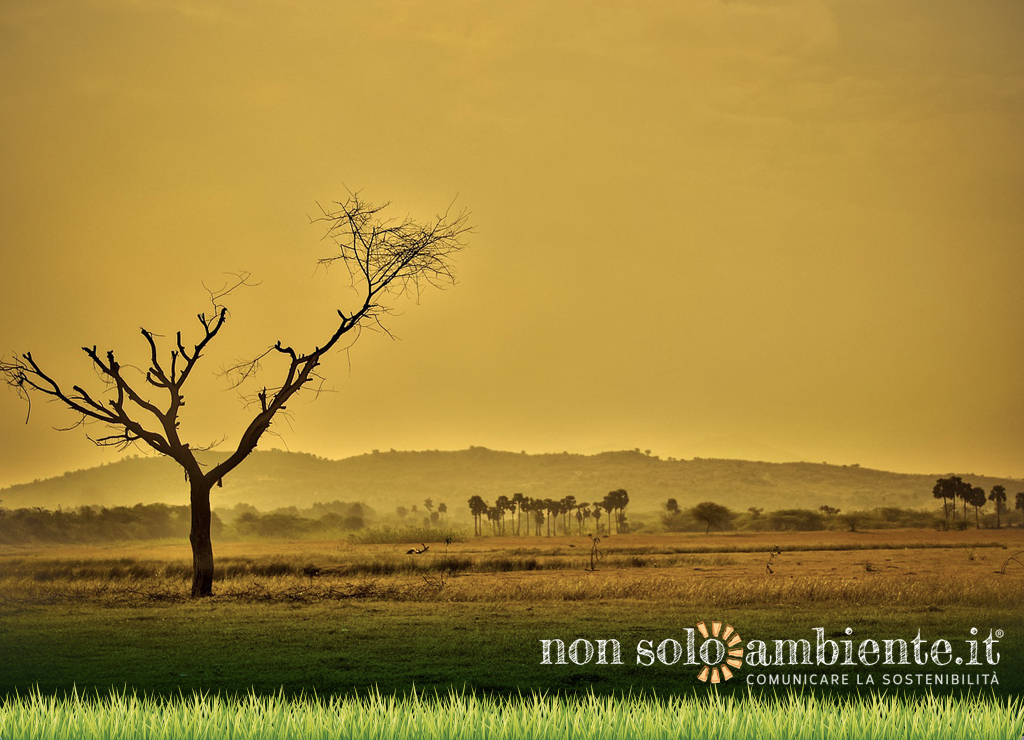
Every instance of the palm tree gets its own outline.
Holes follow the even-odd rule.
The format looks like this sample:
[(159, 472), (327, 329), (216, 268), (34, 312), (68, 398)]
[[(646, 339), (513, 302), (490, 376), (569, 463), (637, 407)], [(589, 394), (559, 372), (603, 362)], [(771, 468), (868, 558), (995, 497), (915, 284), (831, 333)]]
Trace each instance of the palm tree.
[(489, 507), (483, 499), (478, 495), (474, 495), (468, 501), (469, 507), (474, 520), (474, 532), (478, 537), (482, 532), (482, 515), (486, 513)]
[(441, 502), (438, 506), (438, 512), (442, 518), (443, 521), (446, 520), (446, 516), (448, 509), (446, 503)]
[(487, 514), (487, 519), (491, 522), (492, 530), (492, 535), (498, 535), (498, 523), (501, 518), (502, 512), (500, 508), (496, 506), (488, 507)]
[(962, 499), (963, 503), (963, 518), (966, 523), (966, 507), (972, 497), (973, 486), (969, 483), (964, 482), (957, 476), (951, 477), (951, 479), (956, 487), (956, 496)]
[(521, 491), (513, 494), (511, 499), (516, 508), (514, 510), (517, 516), (516, 533), (517, 535), (521, 534), (521, 514), (524, 509), (525, 496)]
[(604, 497), (599, 505), (603, 508), (607, 515), (607, 533), (610, 537), (612, 533), (612, 529), (613, 513), (616, 508), (610, 493)]
[(574, 495), (568, 495), (559, 501), (563, 519), (563, 531), (565, 535), (569, 533), (568, 521), (567, 514), (576, 507), (576, 500)]
[(1015, 497), (1015, 508), (1022, 511), (1022, 527), (1024, 527), (1024, 492), (1018, 492)]
[(609, 493), (609, 497), (616, 513), (615, 517), (616, 521), (616, 533), (620, 532), (625, 522), (625, 509), (629, 502), (629, 496), (627, 491), (623, 489), (618, 489)]
[(592, 515), (595, 520), (595, 526), (598, 534), (600, 534), (600, 521), (602, 509), (602, 502), (595, 502), (593, 505)]
[(502, 535), (505, 531), (505, 514), (511, 507), (511, 501), (507, 495), (501, 495), (496, 500), (495, 506), (498, 510), (500, 519), (500, 529)]
[(551, 520), (554, 519), (556, 528), (555, 534), (557, 535), (557, 518), (560, 513), (560, 503), (552, 499), (545, 499), (544, 504), (548, 517), (548, 528), (547, 535), (551, 537)]
[(997, 518), (997, 528), (1001, 528), (1001, 511), (1007, 499), (1007, 494), (1004, 486), (1000, 485), (993, 486), (988, 498), (995, 503)]
[(965, 502), (969, 503), (975, 508), (976, 520), (976, 528), (980, 530), (979, 511), (980, 507), (984, 506), (987, 500), (986, 494), (983, 488), (979, 487), (970, 487), (970, 494), (965, 498)]
[(955, 498), (957, 493), (958, 487), (955, 481), (960, 481), (955, 477), (938, 479), (933, 489), (933, 498), (942, 498), (944, 508), (945, 526), (948, 530), (948, 511), (947, 500), (952, 500), (954, 504), (954, 516), (955, 514)]

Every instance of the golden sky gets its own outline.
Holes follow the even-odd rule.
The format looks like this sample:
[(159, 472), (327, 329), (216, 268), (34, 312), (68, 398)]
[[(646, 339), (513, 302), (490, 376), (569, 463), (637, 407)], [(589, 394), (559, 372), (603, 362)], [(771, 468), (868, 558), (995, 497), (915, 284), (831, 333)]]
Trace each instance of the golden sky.
[[(234, 296), (230, 323), (193, 379), (185, 426), (195, 445), (239, 434), (247, 416), (213, 371), (281, 340), (298, 347), (324, 336), (346, 296), (339, 273), (315, 273), (315, 260), (330, 249), (308, 217), (352, 188), (371, 201), (392, 200), (399, 215), (428, 218), (452, 202), (471, 211), (476, 230), (458, 264), (459, 285), (403, 304), (389, 325), (399, 341), (369, 332), (324, 366), (333, 392), (289, 404), (292, 418), (261, 444), (338, 457), (372, 450), (484, 447), (533, 452), (646, 448), (665, 457), (712, 456), (859, 464), (898, 471), (1024, 476), (1024, 207), (1024, 4), (1016, 0), (734, 0), (285, 2), (278, 0), (10, 0), (0, 5), (0, 231), (4, 245), (2, 352), (27, 351), (68, 383), (95, 381), (81, 345), (116, 350), (122, 364), (146, 360), (140, 326), (165, 335), (194, 332), (206, 293), (226, 272), (249, 270), (262, 285)], [(1, 486), (117, 459), (76, 432), (53, 432), (75, 417), (37, 402), (29, 425), (14, 393), (0, 394)]]

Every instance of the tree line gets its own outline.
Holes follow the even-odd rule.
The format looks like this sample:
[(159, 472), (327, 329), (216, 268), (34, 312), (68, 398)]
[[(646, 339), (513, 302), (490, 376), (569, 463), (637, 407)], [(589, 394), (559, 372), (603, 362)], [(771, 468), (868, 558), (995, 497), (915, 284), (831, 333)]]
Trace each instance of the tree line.
[[(816, 510), (806, 509), (786, 509), (764, 513), (763, 507), (751, 507), (741, 514), (715, 502), (701, 502), (690, 508), (682, 509), (676, 498), (669, 498), (664, 505), (665, 512), (662, 516), (663, 527), (669, 531), (695, 530), (702, 526), (707, 534), (712, 528), (721, 529), (732, 528), (735, 524), (744, 529), (780, 531), (809, 531), (842, 528), (856, 531), (858, 527), (922, 527), (939, 526), (949, 530), (951, 512), (955, 527), (963, 529), (969, 526), (967, 507), (973, 507), (975, 528), (981, 528), (980, 510), (990, 501), (995, 505), (996, 527), (1001, 528), (1004, 514), (1008, 513), (1007, 506), (1008, 493), (1003, 485), (996, 485), (988, 492), (963, 480), (958, 476), (938, 479), (933, 490), (934, 497), (943, 500), (944, 518), (936, 522), (934, 513), (891, 507), (882, 507), (871, 510), (842, 513), (840, 509), (825, 504)], [(1015, 498), (1015, 509), (1020, 511), (1024, 528), (1024, 492), (1018, 492)], [(957, 500), (962, 503), (959, 521), (957, 517)]]
[[(39, 507), (11, 509), (0, 509), (0, 541), (10, 544), (49, 543), (88, 543), (188, 537), (191, 524), (190, 506), (174, 506), (163, 504), (138, 505), (132, 506), (103, 507), (99, 506), (85, 506), (67, 510), (59, 508), (54, 511)], [(224, 523), (214, 514), (210, 528), (218, 535), (224, 530)]]
[(629, 493), (623, 489), (617, 489), (605, 495), (600, 501), (588, 502), (578, 501), (574, 495), (568, 495), (561, 499), (533, 498), (520, 493), (499, 496), (492, 506), (479, 495), (472, 496), (467, 502), (474, 521), (474, 534), (483, 535), (486, 526), (490, 526), (492, 535), (504, 535), (510, 531), (505, 527), (507, 514), (512, 535), (522, 535), (524, 519), (526, 526), (525, 535), (543, 535), (550, 536), (557, 535), (560, 522), (563, 535), (571, 535), (574, 527), (579, 535), (590, 529), (591, 519), (597, 534), (624, 533), (630, 531), (625, 511), (629, 503)]
[[(191, 514), (189, 505), (139, 504), (133, 506), (86, 506), (69, 509), (50, 510), (40, 507), (9, 509), (0, 508), (0, 542), (8, 544), (55, 543), (90, 543), (149, 540), (188, 537), (191, 525)], [(315, 503), (303, 511), (294, 506), (263, 513), (249, 504), (240, 504), (232, 509), (211, 511), (211, 530), (214, 535), (227, 539), (273, 537), (328, 537), (363, 528), (373, 511), (363, 504), (336, 501), (327, 503)]]
[(936, 526), (936, 517), (932, 512), (894, 507), (881, 507), (869, 510), (842, 512), (839, 508), (824, 505), (815, 510), (803, 508), (783, 509), (766, 512), (763, 507), (750, 507), (744, 512), (738, 512), (715, 502), (701, 502), (690, 508), (681, 508), (676, 499), (670, 498), (665, 502), (662, 523), (664, 529), (671, 532), (698, 531), (709, 533), (712, 528), (720, 530), (769, 531), (817, 531), (841, 529), (857, 532), (858, 528), (928, 528)]
[[(1002, 515), (1006, 508), (1008, 493), (1003, 485), (995, 485), (988, 494), (981, 486), (975, 486), (958, 476), (951, 476), (947, 478), (939, 478), (933, 488), (933, 498), (942, 499), (945, 526), (948, 530), (950, 523), (950, 511), (953, 515), (954, 525), (957, 526), (957, 498), (962, 502), (962, 515), (959, 522), (960, 527), (967, 526), (967, 505), (973, 506), (976, 528), (980, 528), (979, 510), (990, 501), (994, 503), (998, 529), (1002, 527)], [(1017, 492), (1014, 507), (1022, 512), (1022, 526), (1024, 526), (1024, 492)]]

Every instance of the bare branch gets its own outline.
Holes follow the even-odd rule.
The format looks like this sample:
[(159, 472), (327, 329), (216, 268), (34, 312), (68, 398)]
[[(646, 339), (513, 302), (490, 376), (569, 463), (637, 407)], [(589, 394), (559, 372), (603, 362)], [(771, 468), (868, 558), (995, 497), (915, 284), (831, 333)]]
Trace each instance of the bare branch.
[[(442, 287), (454, 283), (453, 259), (464, 247), (463, 238), (471, 231), (465, 211), (453, 215), (451, 207), (427, 223), (387, 217), (388, 203), (378, 205), (365, 202), (358, 193), (350, 192), (347, 200), (336, 202), (313, 221), (327, 224), (323, 238), (333, 242), (335, 251), (318, 262), (326, 268), (340, 261), (346, 268), (359, 301), (353, 310), (339, 309), (333, 330), (311, 349), (303, 352), (279, 340), (255, 359), (239, 362), (223, 371), (236, 389), (259, 374), (270, 356), (284, 361), (277, 384), (266, 385), (248, 399), (256, 411), (229, 458), (204, 475), (210, 481), (219, 481), (255, 448), (261, 436), (269, 430), (276, 415), (285, 413), (288, 401), (303, 388), (311, 387), (313, 399), (323, 392), (325, 378), (317, 371), (325, 355), (340, 345), (344, 336), (354, 341), (365, 327), (390, 333), (382, 321), (390, 312), (389, 300), (409, 293), (418, 297), (424, 286)], [(224, 300), (239, 288), (257, 285), (248, 272), (232, 273), (219, 288), (204, 287), (209, 295), (210, 309), (196, 315), (201, 329), (198, 341), (188, 347), (181, 331), (175, 333), (172, 347), (161, 350), (161, 337), (146, 328), (140, 329), (148, 350), (148, 364), (139, 370), (141, 386), (130, 381), (112, 351), (102, 356), (96, 347), (82, 347), (103, 382), (105, 398), (75, 384), (69, 394), (27, 354), (0, 361), (0, 370), (10, 387), (29, 403), (36, 392), (58, 400), (81, 417), (75, 426), (88, 421), (104, 423), (112, 433), (91, 438), (97, 445), (124, 447), (141, 441), (178, 461), (190, 476), (203, 475), (190, 446), (179, 438), (179, 413), (185, 402), (182, 390), (204, 352), (222, 329), (229, 314)], [(159, 405), (139, 391), (154, 387), (167, 393), (165, 405)], [(146, 428), (137, 416), (156, 420), (157, 429)]]
[(359, 299), (359, 307), (352, 311), (337, 310), (339, 322), (331, 335), (310, 351), (302, 353), (279, 341), (256, 359), (239, 363), (225, 371), (234, 375), (234, 388), (255, 376), (270, 353), (274, 352), (287, 361), (282, 382), (275, 388), (263, 387), (248, 403), (258, 403), (258, 412), (243, 433), (235, 452), (209, 474), (218, 479), (231, 470), (254, 449), (260, 437), (267, 432), (275, 415), (284, 410), (289, 399), (308, 385), (315, 385), (314, 397), (322, 391), (324, 379), (316, 370), (324, 355), (336, 347), (344, 336), (351, 333), (356, 337), (364, 326), (376, 327), (391, 336), (381, 319), (389, 310), (385, 300), (413, 292), (417, 297), (425, 286), (441, 287), (454, 283), (453, 259), (464, 247), (463, 238), (471, 232), (466, 211), (452, 216), (451, 207), (428, 224), (420, 224), (407, 217), (401, 220), (386, 218), (385, 212), (389, 204), (376, 205), (363, 201), (357, 193), (350, 192), (347, 200), (334, 203), (330, 210), (320, 206), (321, 215), (311, 221), (328, 224), (324, 237), (334, 243), (337, 252), (320, 260), (318, 264), (328, 267), (340, 261), (346, 267)]
[[(112, 350), (101, 355), (96, 346), (82, 348), (104, 388), (97, 394), (76, 383), (66, 392), (56, 379), (42, 369), (30, 353), (0, 359), (0, 375), (27, 404), (30, 418), (32, 397), (37, 394), (59, 401), (79, 417), (68, 429), (99, 422), (110, 432), (90, 438), (96, 445), (125, 448), (142, 442), (180, 463), (189, 482), (192, 508), (193, 596), (211, 596), (214, 569), (210, 533), (210, 488), (217, 484), (256, 448), (275, 420), (290, 421), (287, 404), (299, 391), (310, 387), (313, 400), (323, 392), (325, 380), (318, 370), (324, 356), (334, 348), (348, 349), (364, 327), (390, 333), (381, 321), (392, 312), (388, 301), (409, 293), (418, 297), (426, 286), (442, 287), (453, 283), (452, 259), (465, 247), (462, 240), (471, 230), (466, 212), (453, 215), (450, 209), (425, 224), (385, 217), (388, 204), (373, 205), (351, 191), (347, 200), (335, 203), (314, 221), (328, 224), (323, 238), (332, 241), (337, 251), (319, 261), (326, 269), (340, 261), (348, 271), (357, 299), (354, 310), (337, 309), (338, 322), (324, 339), (305, 353), (279, 340), (254, 359), (237, 363), (222, 373), (232, 377), (235, 388), (258, 375), (265, 360), (272, 357), (282, 372), (276, 385), (265, 385), (248, 399), (254, 412), (231, 455), (205, 472), (193, 452), (214, 447), (193, 447), (179, 438), (179, 412), (185, 404), (183, 388), (209, 344), (218, 336), (229, 314), (224, 299), (238, 289), (255, 285), (247, 271), (231, 275), (219, 289), (206, 287), (211, 308), (196, 315), (202, 331), (194, 345), (187, 347), (181, 331), (175, 332), (173, 347), (161, 347), (163, 337), (141, 327), (148, 351), (148, 362), (140, 367), (120, 364)], [(148, 393), (163, 399), (161, 406)]]

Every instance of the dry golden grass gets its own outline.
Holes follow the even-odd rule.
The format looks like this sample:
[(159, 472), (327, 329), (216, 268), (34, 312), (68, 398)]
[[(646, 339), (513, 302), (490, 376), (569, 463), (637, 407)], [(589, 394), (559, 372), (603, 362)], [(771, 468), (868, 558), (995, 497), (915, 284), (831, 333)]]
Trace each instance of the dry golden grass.
[[(1013, 562), (1004, 574), (999, 572), (1009, 555), (1024, 549), (1024, 531), (1004, 529), (957, 532), (910, 530), (859, 533), (833, 532), (700, 535), (626, 535), (603, 538), (596, 571), (590, 571), (590, 541), (586, 538), (482, 538), (453, 544), (446, 555), (443, 542), (422, 555), (406, 555), (407, 546), (314, 542), (224, 543), (218, 547), (217, 599), (247, 601), (307, 601), (353, 599), (485, 602), (575, 601), (637, 599), (646, 601), (741, 606), (778, 606), (820, 603), (855, 606), (896, 604), (937, 608), (948, 605), (1010, 608), (1024, 606), (1024, 566)], [(70, 602), (145, 603), (186, 600), (191, 558), (187, 543), (161, 543), (146, 547), (3, 548), (0, 552), (0, 602), (10, 604)], [(303, 574), (309, 564), (321, 569), (317, 576)], [(777, 546), (781, 553), (773, 557), (768, 553)]]

